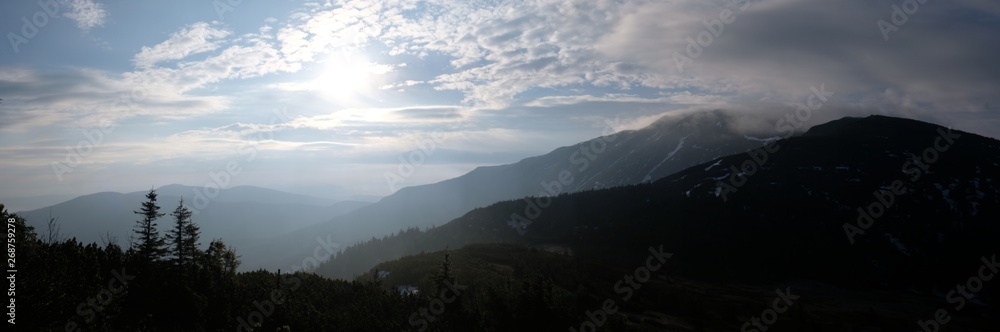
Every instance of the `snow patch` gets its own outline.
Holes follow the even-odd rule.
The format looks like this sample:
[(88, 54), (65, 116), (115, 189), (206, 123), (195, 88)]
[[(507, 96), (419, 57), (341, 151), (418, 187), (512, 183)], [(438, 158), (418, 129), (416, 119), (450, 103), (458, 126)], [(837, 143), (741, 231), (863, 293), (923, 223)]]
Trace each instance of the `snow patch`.
[(950, 192), (954, 187), (954, 183), (946, 188), (939, 183), (935, 183), (934, 185), (941, 193), (943, 198), (949, 205), (951, 211), (958, 211), (957, 203), (950, 197)]
[(665, 162), (673, 157), (683, 146), (686, 139), (690, 134), (681, 138), (678, 144), (673, 151), (670, 152), (666, 158), (665, 158), (659, 163), (650, 170), (644, 178), (642, 182), (646, 182), (652, 179), (651, 176), (652, 173)]
[(712, 168), (721, 164), (722, 160), (723, 159), (720, 159), (713, 164), (705, 168), (704, 170), (707, 171)]
[(777, 137), (761, 138), (753, 137), (748, 135), (744, 135), (744, 138), (748, 140), (754, 141), (767, 142), (775, 141), (781, 139), (781, 137)]
[(909, 254), (907, 247), (902, 243), (902, 241), (892, 235), (888, 233), (884, 233), (885, 235), (896, 248), (897, 250), (905, 255), (910, 256), (910, 252)]

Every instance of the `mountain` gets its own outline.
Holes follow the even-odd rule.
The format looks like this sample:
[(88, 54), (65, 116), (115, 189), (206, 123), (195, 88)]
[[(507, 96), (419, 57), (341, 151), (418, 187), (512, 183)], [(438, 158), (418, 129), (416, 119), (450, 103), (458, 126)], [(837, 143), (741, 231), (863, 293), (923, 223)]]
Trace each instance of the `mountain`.
[(270, 185), (271, 188), (291, 193), (295, 193), (314, 197), (323, 198), (335, 201), (354, 201), (374, 203), (381, 199), (381, 196), (358, 194), (350, 191), (350, 190), (338, 185), (315, 183), (289, 183), (285, 184), (278, 184)]
[[(162, 235), (171, 223), (170, 214), (183, 196), (185, 205), (198, 212), (192, 218), (201, 228), (202, 245), (215, 238), (221, 238), (234, 248), (247, 248), (271, 236), (324, 221), (332, 216), (344, 214), (369, 204), (362, 202), (334, 202), (324, 199), (250, 186), (240, 186), (219, 190), (215, 197), (208, 198), (213, 193), (210, 189), (173, 184), (157, 188), (157, 202), (165, 216), (158, 221)], [(83, 243), (103, 243), (109, 240), (109, 235), (121, 245), (127, 245), (134, 226), (139, 217), (132, 212), (138, 210), (148, 191), (139, 191), (130, 193), (103, 192), (78, 197), (49, 207), (18, 213), (45, 238), (49, 232), (47, 222), (56, 217), (60, 238), (75, 237)], [(255, 263), (254, 257), (244, 257), (245, 262)], [(206, 200), (198, 200), (199, 195)]]
[(72, 195), (38, 195), (40, 196), (18, 197), (0, 197), (0, 201), (11, 211), (22, 211), (38, 209), (44, 207), (54, 205), (58, 203), (66, 201), (75, 197)]
[[(957, 282), (964, 281), (995, 256), (1000, 230), (1000, 141), (913, 120), (878, 116), (861, 118), (847, 118), (816, 126), (802, 135), (774, 142), (769, 153), (741, 153), (718, 158), (686, 169), (652, 183), (583, 192), (555, 197), (520, 233), (509, 224), (514, 214), (524, 214), (529, 205), (523, 200), (506, 201), (472, 211), (448, 224), (426, 231), (412, 230), (345, 249), (343, 254), (317, 269), (320, 274), (347, 277), (366, 271), (377, 262), (476, 243), (508, 243), (558, 249), (612, 266), (624, 264), (620, 258), (658, 244), (675, 254), (676, 272), (695, 278), (733, 282), (772, 283), (800, 279), (854, 287), (878, 287), (942, 298)], [(997, 287), (982, 294), (982, 303), (996, 297)]]
[[(625, 131), (560, 148), (541, 156), (527, 158), (513, 164), (477, 168), (465, 175), (433, 184), (403, 188), (373, 204), (323, 223), (303, 228), (245, 252), (247, 256), (269, 256), (267, 269), (285, 268), (316, 255), (310, 254), (320, 239), (331, 239), (337, 243), (348, 244), (390, 234), (405, 228), (439, 225), (458, 217), (470, 210), (500, 201), (529, 196), (548, 196), (652, 181), (710, 159), (759, 147), (764, 142), (729, 127), (736, 125), (738, 116), (732, 112), (717, 110), (665, 117), (642, 129)], [(272, 248), (289, 248), (285, 255)]]
[(202, 187), (194, 187), (174, 184), (157, 188), (157, 193), (165, 195), (181, 197), (182, 196), (192, 200), (198, 197), (204, 197), (208, 199), (212, 202), (253, 202), (273, 204), (298, 204), (320, 206), (330, 206), (338, 201), (329, 199), (297, 194), (266, 188), (251, 186), (236, 186), (220, 190), (218, 194), (214, 197), (208, 197), (210, 190)]

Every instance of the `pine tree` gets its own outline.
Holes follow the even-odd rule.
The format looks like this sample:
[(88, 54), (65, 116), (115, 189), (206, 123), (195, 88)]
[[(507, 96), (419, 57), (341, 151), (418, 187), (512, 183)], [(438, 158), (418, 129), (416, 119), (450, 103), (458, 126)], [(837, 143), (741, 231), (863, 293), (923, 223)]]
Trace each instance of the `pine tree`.
[(440, 269), (438, 273), (434, 276), (434, 280), (439, 292), (442, 290), (450, 288), (449, 284), (450, 285), (455, 285), (455, 278), (452, 272), (450, 258), (450, 253), (445, 253), (444, 259), (440, 265)]
[(134, 213), (142, 216), (134, 228), (134, 239), (132, 246), (137, 252), (143, 262), (151, 262), (160, 260), (166, 253), (165, 247), (166, 243), (164, 239), (159, 235), (156, 220), (166, 214), (159, 212), (160, 208), (156, 203), (157, 194), (152, 190), (146, 195), (147, 201), (143, 202), (140, 211), (134, 211)]
[(173, 264), (178, 268), (185, 269), (195, 264), (199, 252), (197, 247), (200, 234), (200, 229), (191, 219), (193, 213), (184, 206), (182, 197), (178, 206), (171, 214), (174, 218), (174, 227), (166, 237), (169, 242)]

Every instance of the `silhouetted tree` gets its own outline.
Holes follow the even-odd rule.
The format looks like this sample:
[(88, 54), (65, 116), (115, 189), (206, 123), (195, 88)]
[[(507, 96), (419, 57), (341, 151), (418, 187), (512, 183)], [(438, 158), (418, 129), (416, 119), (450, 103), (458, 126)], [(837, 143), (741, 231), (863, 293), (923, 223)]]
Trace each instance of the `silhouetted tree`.
[(445, 253), (444, 259), (440, 265), (440, 269), (437, 275), (434, 276), (434, 280), (439, 292), (444, 289), (450, 288), (448, 284), (455, 285), (455, 278), (452, 271), (450, 259), (450, 253)]
[(220, 239), (214, 239), (210, 244), (204, 256), (204, 268), (208, 269), (218, 276), (230, 276), (234, 275), (240, 263), (239, 257), (234, 250), (230, 248)]
[(182, 271), (186, 271), (198, 261), (196, 259), (199, 253), (197, 246), (200, 234), (200, 229), (191, 219), (192, 213), (183, 203), (182, 197), (178, 206), (171, 214), (174, 218), (174, 228), (166, 236), (171, 251), (172, 263)]
[(142, 219), (137, 221), (134, 231), (134, 240), (132, 246), (137, 252), (139, 256), (144, 262), (148, 262), (160, 260), (166, 253), (165, 247), (166, 243), (164, 239), (160, 236), (157, 226), (156, 220), (166, 214), (159, 212), (160, 208), (156, 203), (157, 194), (152, 190), (146, 195), (147, 201), (143, 202), (140, 211), (134, 211), (134, 213), (142, 216)]

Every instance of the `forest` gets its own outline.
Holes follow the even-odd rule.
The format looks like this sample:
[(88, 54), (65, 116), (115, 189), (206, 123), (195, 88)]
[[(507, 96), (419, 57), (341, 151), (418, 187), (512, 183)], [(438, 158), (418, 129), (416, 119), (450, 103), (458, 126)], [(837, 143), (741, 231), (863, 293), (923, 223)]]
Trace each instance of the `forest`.
[[(559, 308), (560, 315), (552, 316), (555, 307), (550, 282), (540, 276), (533, 280), (508, 280), (495, 288), (479, 282), (473, 291), (438, 297), (443, 292), (469, 282), (456, 279), (448, 254), (438, 255), (427, 278), (433, 281), (420, 292), (402, 292), (394, 285), (386, 284), (379, 273), (370, 273), (356, 280), (335, 280), (300, 271), (267, 271), (237, 272), (240, 256), (220, 239), (212, 239), (204, 250), (200, 244), (198, 226), (190, 221), (190, 213), (181, 202), (166, 219), (152, 189), (138, 211), (134, 236), (124, 248), (111, 238), (105, 243), (80, 243), (74, 238), (62, 240), (39, 234), (21, 218), (0, 206), (3, 220), (12, 219), (16, 230), (18, 285), (16, 328), (27, 331), (443, 331), (465, 330), (492, 331), (536, 328), (543, 324), (549, 329), (568, 326), (575, 320), (573, 306)], [(170, 231), (160, 235), (158, 221), (171, 220)]]

